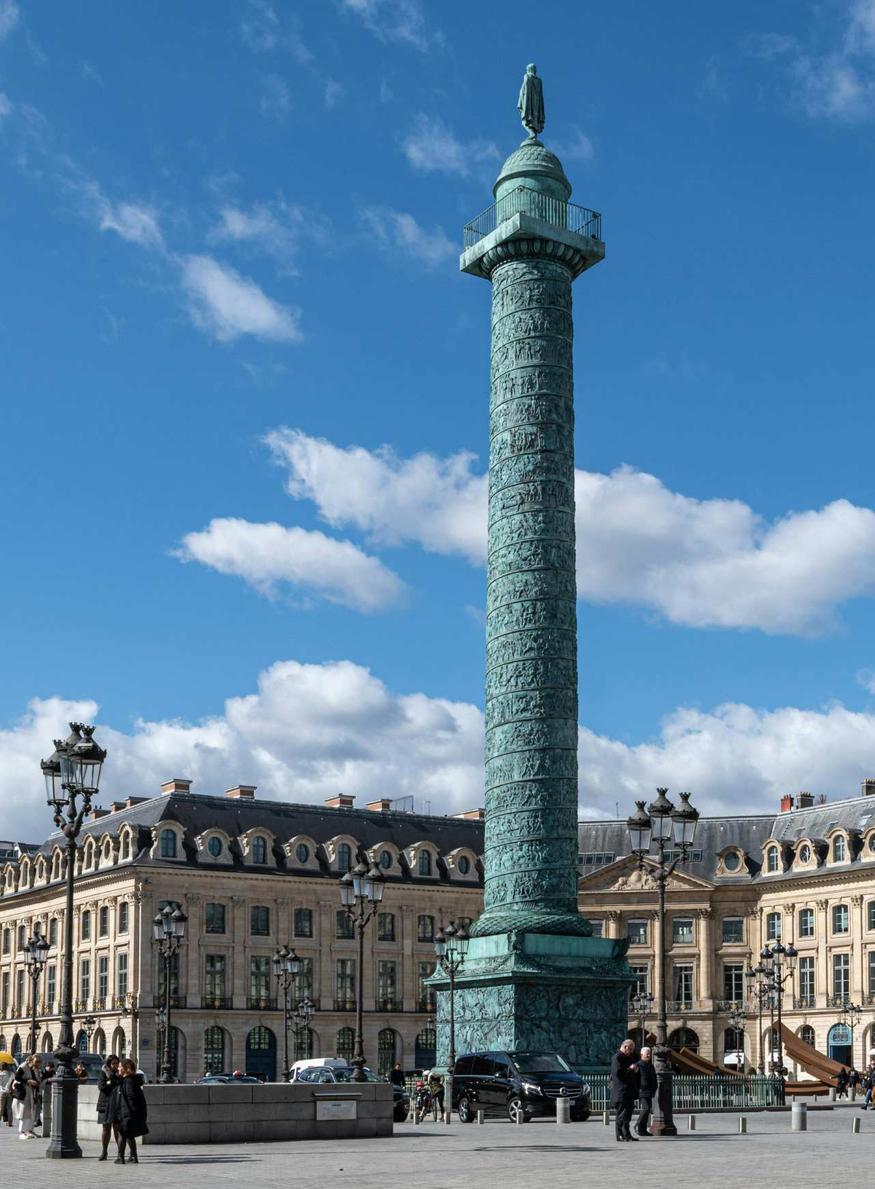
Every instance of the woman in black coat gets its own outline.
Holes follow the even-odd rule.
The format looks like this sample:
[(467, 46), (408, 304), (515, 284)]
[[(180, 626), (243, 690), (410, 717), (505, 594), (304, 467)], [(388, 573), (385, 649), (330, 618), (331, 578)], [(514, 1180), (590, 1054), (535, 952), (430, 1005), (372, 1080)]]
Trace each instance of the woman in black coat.
[(120, 1062), (120, 1081), (113, 1091), (109, 1113), (110, 1121), (117, 1125), (119, 1135), (117, 1164), (125, 1164), (125, 1146), (128, 1150), (130, 1162), (138, 1163), (136, 1137), (148, 1134), (147, 1117), (147, 1106), (142, 1087), (142, 1075), (138, 1074), (134, 1062), (129, 1059), (125, 1059)]
[(102, 1150), (99, 1160), (103, 1161), (107, 1159), (110, 1136), (114, 1134), (117, 1142), (119, 1137), (117, 1125), (110, 1121), (109, 1114), (112, 1092), (120, 1084), (121, 1078), (119, 1071), (119, 1058), (115, 1055), (110, 1055), (100, 1070), (98, 1082), (97, 1117), (102, 1126)]

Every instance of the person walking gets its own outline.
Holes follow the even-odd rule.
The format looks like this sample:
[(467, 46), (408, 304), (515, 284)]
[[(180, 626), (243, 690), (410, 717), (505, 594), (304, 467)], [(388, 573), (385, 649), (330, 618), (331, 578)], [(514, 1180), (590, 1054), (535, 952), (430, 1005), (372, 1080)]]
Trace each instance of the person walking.
[(615, 1111), (616, 1142), (637, 1142), (637, 1138), (631, 1134), (630, 1123), (637, 1095), (638, 1083), (638, 1067), (634, 1060), (635, 1043), (630, 1039), (625, 1039), (612, 1059), (610, 1074), (610, 1088), (612, 1105)]
[(387, 1080), (394, 1085), (404, 1087), (405, 1082), (404, 1075), (400, 1062), (396, 1062), (387, 1076)]
[(657, 1078), (652, 1059), (652, 1049), (648, 1046), (644, 1046), (641, 1050), (637, 1068), (638, 1078), (638, 1090), (639, 1114), (636, 1125), (636, 1132), (638, 1136), (647, 1136), (652, 1108), (652, 1102), (657, 1090)]
[(846, 1068), (842, 1066), (836, 1077), (836, 1094), (837, 1098), (842, 1098), (846, 1096), (848, 1080), (848, 1076)]
[(110, 1120), (109, 1116), (112, 1094), (121, 1081), (119, 1070), (119, 1057), (113, 1054), (108, 1057), (105, 1063), (101, 1068), (98, 1079), (97, 1120), (102, 1126), (102, 1150), (98, 1159), (104, 1162), (108, 1157), (109, 1140), (113, 1135), (118, 1145), (118, 1126)]
[(119, 1066), (119, 1082), (112, 1091), (108, 1119), (111, 1124), (116, 1124), (118, 1129), (118, 1154), (115, 1164), (124, 1164), (126, 1146), (130, 1163), (138, 1163), (136, 1139), (148, 1133), (147, 1118), (147, 1106), (142, 1087), (142, 1078), (137, 1072), (135, 1063), (129, 1059), (123, 1059)]
[(0, 1068), (0, 1125), (5, 1123), (8, 1127), (12, 1128), (12, 1102), (11, 1085), (14, 1074), (14, 1068), (10, 1063), (4, 1062)]
[(31, 1055), (15, 1072), (12, 1083), (13, 1109), (13, 1116), (18, 1122), (20, 1139), (36, 1138), (33, 1130), (36, 1106), (36, 1094), (38, 1090), (41, 1063), (39, 1056)]

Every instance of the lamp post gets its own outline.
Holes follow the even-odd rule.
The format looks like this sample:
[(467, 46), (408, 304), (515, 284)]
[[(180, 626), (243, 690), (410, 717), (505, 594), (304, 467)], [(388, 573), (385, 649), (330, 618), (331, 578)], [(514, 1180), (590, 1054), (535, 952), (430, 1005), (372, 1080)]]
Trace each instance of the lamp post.
[(631, 998), (631, 1006), (634, 1014), (636, 1015), (639, 1027), (640, 1043), (639, 1048), (645, 1046), (645, 1025), (646, 1017), (649, 1013), (655, 1000), (653, 995), (646, 991), (639, 991)]
[(171, 1040), (171, 972), (173, 959), (177, 955), (185, 933), (187, 917), (180, 907), (173, 908), (168, 904), (153, 920), (153, 941), (157, 948), (163, 964), (164, 988), (164, 1002), (163, 1045), (160, 1083), (167, 1084), (174, 1082), (172, 1067)]
[(757, 966), (748, 968), (745, 972), (745, 976), (748, 981), (749, 992), (750, 996), (756, 1003), (758, 1032), (758, 1057), (757, 1068), (760, 1075), (765, 1073), (762, 1024), (763, 1016), (763, 1005), (768, 997), (771, 1003), (771, 995), (762, 980), (766, 973), (765, 969), (761, 962)]
[(155, 1010), (156, 1038), (156, 1052), (163, 1053), (164, 1045), (164, 1032), (166, 1025), (166, 1008), (162, 1006)]
[(454, 1004), (455, 978), (465, 961), (469, 939), (469, 935), (464, 921), (452, 921), (443, 929), (439, 930), (434, 942), (434, 947), (439, 967), (449, 978), (450, 985), (449, 1002), (450, 1013), (449, 1052), (446, 1105), (445, 1107), (448, 1117), (452, 1111), (453, 1076), (455, 1061), (455, 1023)]
[(301, 968), (301, 961), (292, 947), (285, 944), (282, 948), (278, 947), (272, 959), (273, 970), (279, 987), (282, 993), (283, 1005), (284, 1067), (283, 1077), (286, 1082), (290, 1081), (289, 1040), (289, 994), (295, 978)]
[(87, 1052), (91, 1052), (91, 1041), (99, 1022), (98, 1018), (92, 1015), (86, 1015), (82, 1021), (82, 1027), (86, 1034), (87, 1046)]
[(851, 1067), (855, 1069), (854, 1058), (854, 1032), (856, 1025), (860, 1022), (863, 1012), (863, 1008), (851, 1002), (849, 999), (845, 998), (842, 1003), (839, 1015), (839, 1020), (848, 1027), (851, 1035)]
[(354, 924), (358, 939), (355, 1048), (352, 1064), (354, 1068), (352, 1081), (365, 1081), (365, 1061), (363, 1049), (363, 988), (364, 932), (382, 900), (384, 889), (384, 877), (375, 863), (369, 868), (363, 863), (359, 863), (352, 871), (348, 871), (340, 880), (341, 903)]
[[(298, 1060), (298, 1054), (303, 1047), (301, 1037), (308, 1034), (311, 1020), (315, 1010), (315, 1004), (306, 996), (297, 1005), (292, 1016), (295, 1034), (295, 1055)], [(308, 1045), (306, 1054), (301, 1055), (312, 1056)]]
[(52, 811), (54, 823), (65, 837), (65, 874), (66, 878), (59, 1046), (55, 1054), (57, 1070), (52, 1082), (51, 1136), (45, 1155), (51, 1159), (77, 1158), (83, 1155), (77, 1139), (78, 1079), (72, 1074), (75, 1052), (73, 1030), (73, 906), (77, 839), (94, 797), (98, 793), (100, 774), (107, 753), (93, 739), (94, 727), (70, 722), (70, 734), (66, 740), (55, 740), (55, 753), (40, 763), (46, 786), (47, 802)]
[(778, 939), (771, 946), (766, 945), (761, 952), (760, 958), (764, 972), (765, 984), (776, 1015), (777, 1027), (778, 1059), (775, 1061), (773, 1033), (770, 1028), (770, 1071), (776, 1074), (780, 1082), (779, 1098), (780, 1104), (784, 1105), (784, 1084), (785, 1072), (783, 1056), (782, 1013), (783, 988), (785, 983), (793, 978), (799, 953), (791, 942), (785, 947)]
[(30, 976), (32, 985), (31, 994), (31, 1023), (28, 1050), (32, 1054), (36, 1053), (37, 1043), (37, 1004), (39, 981), (44, 969), (50, 947), (44, 936), (35, 930), (33, 936), (27, 941), (25, 949), (25, 968)]
[[(689, 793), (680, 793), (680, 805), (676, 806), (669, 800), (666, 788), (657, 788), (657, 798), (646, 809), (644, 800), (636, 802), (636, 812), (627, 820), (631, 852), (638, 857), (639, 869), (649, 868), (657, 883), (659, 947), (658, 956), (659, 984), (657, 1030), (657, 1041), (654, 1051), (654, 1065), (657, 1078), (657, 1090), (649, 1133), (655, 1136), (674, 1136), (678, 1133), (673, 1122), (672, 1103), (672, 1076), (667, 1041), (666, 950), (666, 884), (679, 862), (687, 860), (694, 840), (699, 813), (689, 804)], [(668, 845), (672, 840), (678, 853), (669, 861), (665, 858)], [(656, 857), (650, 857), (653, 843), (656, 847)]]
[(744, 1073), (744, 1026), (746, 1018), (746, 1014), (743, 1004), (732, 1003), (729, 1013), (729, 1023), (735, 1032), (736, 1054), (736, 1068), (739, 1072)]

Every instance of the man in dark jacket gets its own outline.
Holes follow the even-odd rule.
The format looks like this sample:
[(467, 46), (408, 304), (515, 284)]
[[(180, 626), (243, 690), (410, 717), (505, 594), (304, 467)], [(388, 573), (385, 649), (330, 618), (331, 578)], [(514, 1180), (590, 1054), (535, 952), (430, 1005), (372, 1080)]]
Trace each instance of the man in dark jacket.
[(610, 1074), (610, 1083), (611, 1099), (615, 1112), (616, 1136), (617, 1142), (636, 1142), (636, 1137), (632, 1136), (630, 1129), (630, 1123), (637, 1095), (638, 1083), (638, 1067), (634, 1060), (634, 1042), (630, 1039), (625, 1039), (612, 1059)]
[(641, 1049), (638, 1065), (638, 1090), (639, 1114), (636, 1126), (637, 1136), (643, 1136), (647, 1134), (652, 1108), (652, 1102), (657, 1090), (657, 1078), (652, 1059), (652, 1049), (646, 1046)]

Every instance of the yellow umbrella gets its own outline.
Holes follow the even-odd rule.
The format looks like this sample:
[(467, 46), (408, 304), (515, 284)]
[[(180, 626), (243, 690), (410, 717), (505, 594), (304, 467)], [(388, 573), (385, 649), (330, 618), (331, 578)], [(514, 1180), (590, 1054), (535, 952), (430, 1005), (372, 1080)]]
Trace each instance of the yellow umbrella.
[(0, 1064), (7, 1063), (14, 1063), (14, 1059), (11, 1053), (5, 1052), (0, 1052)]

